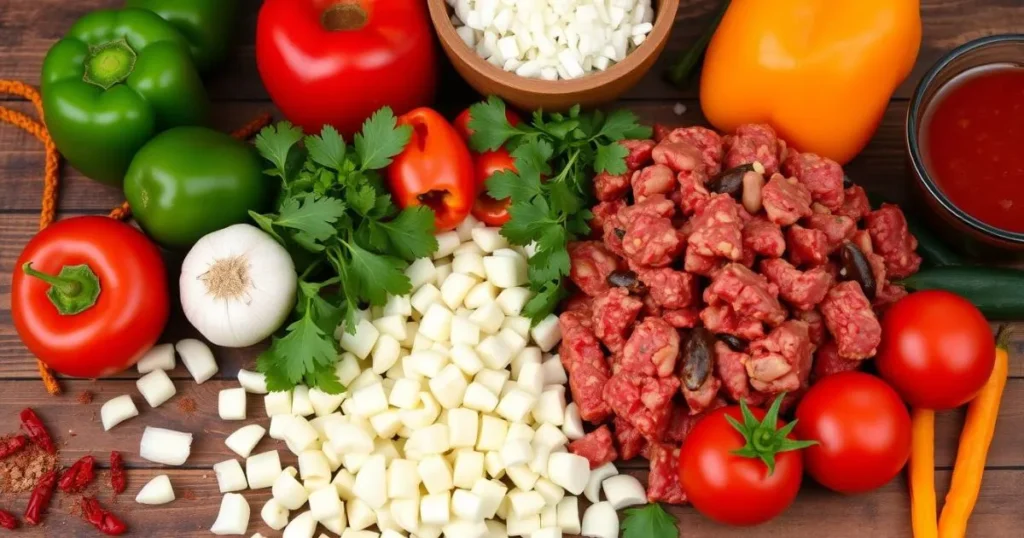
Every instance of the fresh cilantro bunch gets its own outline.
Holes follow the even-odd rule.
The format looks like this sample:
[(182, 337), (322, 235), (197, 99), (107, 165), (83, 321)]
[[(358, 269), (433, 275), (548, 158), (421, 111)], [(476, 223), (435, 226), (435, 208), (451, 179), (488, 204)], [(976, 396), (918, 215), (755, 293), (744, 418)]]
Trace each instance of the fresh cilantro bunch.
[(679, 532), (676, 518), (664, 510), (660, 504), (654, 503), (638, 508), (633, 508), (625, 510), (625, 517), (621, 525), (622, 534), (623, 538), (679, 538)]
[(524, 309), (524, 314), (536, 323), (554, 311), (559, 302), (569, 294), (563, 285), (571, 266), (566, 244), (590, 234), (589, 221), (593, 216), (589, 209), (594, 203), (592, 179), (597, 173), (622, 174), (627, 171), (625, 160), (629, 150), (617, 143), (621, 140), (651, 138), (651, 129), (638, 123), (636, 116), (628, 110), (617, 110), (606, 115), (600, 111), (582, 113), (579, 106), (573, 107), (567, 114), (535, 112), (531, 121), (512, 126), (507, 120), (503, 100), (493, 96), (470, 107), (471, 144), (476, 151), (494, 150), (503, 146), (511, 152), (517, 172), (505, 171), (494, 174), (486, 183), (489, 195), (496, 199), (512, 199), (509, 211), (511, 220), (503, 226), (501, 233), (514, 245), (536, 244), (536, 253), (529, 261), (530, 286), (535, 295)]
[(281, 191), (274, 214), (250, 214), (257, 224), (287, 248), (300, 272), (297, 303), (292, 322), (258, 359), (257, 368), (266, 375), (270, 391), (288, 390), (301, 383), (335, 395), (345, 389), (334, 374), (340, 348), (334, 333), (341, 323), (352, 333), (357, 325), (356, 311), (365, 305), (384, 305), (388, 296), (409, 294), (412, 285), (402, 271), (414, 259), (430, 255), (438, 246), (433, 234), (434, 214), (424, 206), (399, 211), (378, 171), (388, 166), (410, 141), (411, 127), (399, 126), (390, 108), (383, 108), (366, 121), (350, 148), (335, 129), (326, 125), (319, 135), (304, 136), (302, 130), (285, 121), (263, 129), (256, 139), (256, 148), (272, 167), (264, 172), (281, 180)]

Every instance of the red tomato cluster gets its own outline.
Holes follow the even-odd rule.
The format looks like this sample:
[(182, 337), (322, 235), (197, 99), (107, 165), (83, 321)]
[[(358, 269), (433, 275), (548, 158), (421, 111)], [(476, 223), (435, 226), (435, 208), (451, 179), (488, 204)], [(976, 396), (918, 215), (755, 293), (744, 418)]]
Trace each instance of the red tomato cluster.
[[(494, 173), (506, 170), (515, 171), (514, 159), (506, 149), (503, 147), (493, 151), (485, 151), (481, 153), (473, 152), (474, 166), (474, 177), (476, 182), (478, 194), (472, 210), (472, 216), (490, 226), (500, 226), (511, 220), (508, 211), (510, 200), (495, 200), (486, 193), (486, 180), (491, 177)], [(473, 132), (469, 126), (470, 118), (470, 110), (466, 109), (455, 119), (455, 127), (468, 145)], [(510, 110), (506, 110), (506, 118), (511, 125), (517, 125), (521, 121), (518, 115)]]

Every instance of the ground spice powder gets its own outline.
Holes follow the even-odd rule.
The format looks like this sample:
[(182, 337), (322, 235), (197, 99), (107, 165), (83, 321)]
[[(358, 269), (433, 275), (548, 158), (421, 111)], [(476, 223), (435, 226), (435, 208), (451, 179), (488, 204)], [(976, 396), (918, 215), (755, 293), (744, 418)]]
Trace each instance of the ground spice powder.
[(178, 400), (177, 405), (178, 409), (183, 413), (191, 417), (197, 410), (197, 405), (194, 399), (188, 397), (184, 397)]
[(79, 404), (86, 405), (92, 403), (94, 396), (92, 392), (86, 390), (81, 392), (77, 395), (76, 399)]
[[(60, 455), (50, 454), (34, 444), (29, 444), (24, 449), (13, 455), (0, 461), (0, 493), (19, 493), (29, 491), (33, 489), (41, 476), (58, 467)], [(6, 436), (2, 439), (6, 439), (12, 436)]]

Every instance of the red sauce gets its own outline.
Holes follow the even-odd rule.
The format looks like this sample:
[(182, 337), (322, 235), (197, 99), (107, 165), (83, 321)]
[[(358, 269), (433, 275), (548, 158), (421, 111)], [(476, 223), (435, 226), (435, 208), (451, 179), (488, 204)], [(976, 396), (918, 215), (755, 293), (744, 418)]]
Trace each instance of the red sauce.
[(923, 152), (928, 172), (952, 203), (970, 215), (994, 227), (1014, 232), (1024, 232), (1024, 68), (1009, 66), (989, 66), (966, 72), (950, 82), (934, 100), (926, 117), (923, 135)]

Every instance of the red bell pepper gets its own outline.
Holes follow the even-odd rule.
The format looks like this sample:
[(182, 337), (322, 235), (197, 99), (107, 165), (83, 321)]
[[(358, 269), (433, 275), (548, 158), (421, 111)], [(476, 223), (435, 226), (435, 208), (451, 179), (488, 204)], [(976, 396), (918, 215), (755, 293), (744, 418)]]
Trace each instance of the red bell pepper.
[(403, 152), (396, 157), (387, 172), (391, 192), (397, 205), (402, 208), (423, 205), (430, 207), (435, 212), (435, 229), (439, 232), (453, 229), (469, 214), (477, 194), (477, 189), (472, 158), (469, 149), (454, 127), (436, 111), (426, 108), (419, 108), (399, 117), (398, 124), (412, 126), (411, 140)]
[(271, 98), (286, 118), (310, 133), (319, 132), (324, 124), (332, 125), (348, 137), (359, 130), (364, 120), (386, 104), (398, 114), (432, 103), (436, 85), (437, 59), (431, 25), (424, 0), (348, 0), (343, 2), (320, 0), (266, 0), (260, 9), (257, 26), (256, 45), (257, 63), (262, 80)]
[[(477, 153), (471, 150), (474, 162), (474, 170), (478, 191), (477, 198), (472, 209), (472, 216), (490, 226), (502, 226), (511, 219), (508, 210), (510, 203), (508, 199), (496, 200), (487, 193), (486, 182), (494, 173), (505, 170), (511, 170), (515, 173), (514, 159), (505, 148), (501, 147), (496, 150)], [(473, 131), (469, 128), (470, 114), (470, 109), (466, 108), (455, 120), (455, 126), (463, 140), (468, 144)], [(516, 125), (521, 121), (518, 114), (506, 108), (506, 117), (511, 125)]]

